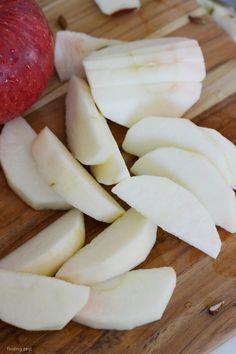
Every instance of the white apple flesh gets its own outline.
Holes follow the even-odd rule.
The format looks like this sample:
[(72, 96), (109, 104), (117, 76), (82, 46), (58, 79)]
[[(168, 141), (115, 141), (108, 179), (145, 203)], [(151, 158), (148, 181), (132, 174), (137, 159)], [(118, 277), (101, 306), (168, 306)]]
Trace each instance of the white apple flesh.
[(102, 283), (93, 285), (88, 302), (82, 310), (75, 316), (73, 320), (79, 323), (96, 329), (125, 330), (129, 330), (142, 325), (161, 319), (176, 286), (176, 275), (174, 269), (169, 267), (161, 267), (163, 268), (144, 269), (132, 271)]
[(61, 329), (84, 307), (88, 300), (90, 290), (88, 287), (71, 284), (58, 279), (25, 273), (20, 273), (4, 270), (0, 270), (0, 319), (3, 321), (20, 328), (33, 331), (46, 330), (57, 330)]
[(141, 7), (140, 0), (95, 0), (95, 2), (98, 6), (100, 8), (101, 12), (107, 15), (111, 15), (117, 12), (118, 12), (126, 10), (131, 10), (138, 9)]
[(2, 167), (8, 183), (12, 190), (24, 201), (30, 206), (36, 210), (47, 209), (68, 209), (71, 207), (56, 193), (50, 188), (39, 173), (31, 151), (33, 141), (37, 136), (33, 129), (30, 126), (23, 118), (19, 117), (5, 124), (0, 135), (0, 159)]
[(0, 260), (0, 269), (5, 269), (15, 271), (31, 273), (41, 275), (53, 276), (63, 264), (68, 259), (84, 245), (85, 237), (85, 231), (83, 214), (78, 209), (73, 209), (58, 219), (53, 223), (4, 258)]
[(124, 213), (123, 209), (96, 181), (79, 162), (75, 160), (71, 154), (61, 142), (48, 128), (44, 128), (35, 140), (33, 144), (33, 154), (39, 170), (49, 185), (71, 205), (97, 220), (109, 223), (112, 222)]
[(180, 185), (193, 193), (206, 208), (216, 224), (231, 232), (236, 232), (236, 201), (234, 192), (229, 186), (212, 163), (202, 155), (181, 149), (172, 147), (168, 147), (166, 148), (159, 148), (141, 157), (133, 166), (130, 170), (136, 175), (148, 175), (165, 177)]
[(214, 258), (218, 257), (221, 247), (221, 242), (217, 230), (211, 217), (207, 211), (196, 197), (190, 192), (167, 178), (154, 176), (136, 176), (122, 181), (111, 190), (129, 205), (136, 210), (166, 231), (176, 236), (182, 240), (204, 252)]
[(137, 123), (128, 130), (122, 146), (124, 150), (139, 157), (160, 147), (176, 147), (202, 154), (214, 164), (230, 186), (232, 186), (232, 182), (233, 178), (225, 157), (221, 149), (217, 147), (215, 143), (204, 134), (201, 129), (188, 119), (159, 117), (148, 117)]
[(56, 36), (55, 47), (55, 66), (58, 74), (61, 81), (65, 81), (70, 79), (74, 75), (81, 77), (85, 77), (82, 61), (86, 56), (92, 52), (108, 46), (113, 45), (120, 44), (121, 41), (102, 38), (98, 38), (90, 36), (84, 33), (68, 31), (59, 31)]
[(148, 255), (155, 244), (157, 227), (151, 222), (133, 209), (130, 209), (102, 232), (87, 245), (80, 250), (71, 258), (66, 262), (58, 272), (56, 276), (61, 279), (74, 283), (83, 284), (93, 284), (107, 280), (130, 270), (145, 260)]

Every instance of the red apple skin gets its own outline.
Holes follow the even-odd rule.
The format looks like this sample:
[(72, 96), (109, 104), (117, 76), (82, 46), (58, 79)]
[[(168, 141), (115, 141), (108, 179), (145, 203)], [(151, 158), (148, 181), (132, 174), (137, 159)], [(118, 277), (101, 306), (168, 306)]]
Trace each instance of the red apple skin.
[(4, 123), (17, 116), (20, 115), (34, 103), (43, 91), (47, 84), (53, 70), (54, 52), (54, 48), (53, 37), (48, 25), (46, 18), (38, 5), (34, 0), (0, 0), (0, 124)]

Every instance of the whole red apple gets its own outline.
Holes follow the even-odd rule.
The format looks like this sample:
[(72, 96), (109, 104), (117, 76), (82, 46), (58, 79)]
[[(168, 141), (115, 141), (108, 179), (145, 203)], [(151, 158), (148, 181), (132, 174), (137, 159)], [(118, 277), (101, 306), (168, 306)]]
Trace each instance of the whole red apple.
[(53, 45), (53, 38), (46, 19), (40, 8), (34, 0), (0, 0), (0, 124), (4, 123), (9, 120), (21, 114), (34, 103), (43, 91), (52, 73), (54, 52)]

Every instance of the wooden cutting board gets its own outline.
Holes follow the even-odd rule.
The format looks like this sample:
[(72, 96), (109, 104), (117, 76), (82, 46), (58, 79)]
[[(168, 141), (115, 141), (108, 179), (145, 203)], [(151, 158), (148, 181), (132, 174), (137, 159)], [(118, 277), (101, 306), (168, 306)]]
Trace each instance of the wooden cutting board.
[[(110, 354), (118, 353), (123, 354), (176, 354), (181, 353), (186, 354), (207, 353), (236, 333), (236, 237), (219, 229), (223, 242), (223, 250), (215, 262), (207, 256), (174, 237), (160, 230), (158, 234), (157, 243), (146, 261), (140, 267), (146, 268), (164, 266), (173, 266), (177, 273), (177, 287), (164, 315), (160, 321), (129, 331), (104, 331), (90, 329), (71, 322), (64, 330), (56, 332), (27, 332), (0, 322), (0, 353), (10, 353), (16, 348), (27, 348), (34, 353), (42, 353), (79, 354), (83, 353)], [(190, 21), (189, 16), (205, 16), (204, 10), (199, 8), (194, 0), (142, 0), (143, 6), (141, 11), (108, 17), (102, 15), (91, 0), (39, 0), (54, 32), (59, 30), (57, 22), (58, 16), (63, 15), (67, 20), (69, 29), (88, 33), (92, 35), (128, 40), (166, 36), (191, 36), (199, 41), (204, 53), (208, 72), (201, 100), (185, 115), (199, 125), (215, 128), (236, 143), (236, 46), (216, 24), (206, 15), (206, 24), (197, 24)], [(0, 170), (0, 257), (4, 256), (37, 233), (61, 215), (61, 212), (45, 211), (37, 212), (26, 206), (8, 187), (3, 174)], [(64, 103), (67, 84), (61, 84), (55, 74), (43, 96), (29, 111), (26, 116), (30, 124), (38, 131), (47, 125), (65, 142), (64, 125)], [(86, 216), (87, 242), (107, 226)], [(226, 303), (221, 312), (214, 316), (208, 315), (208, 307), (222, 300)], [(126, 129), (112, 123), (111, 128), (120, 145), (124, 137)], [(134, 160), (130, 155), (124, 154), (129, 167)]]

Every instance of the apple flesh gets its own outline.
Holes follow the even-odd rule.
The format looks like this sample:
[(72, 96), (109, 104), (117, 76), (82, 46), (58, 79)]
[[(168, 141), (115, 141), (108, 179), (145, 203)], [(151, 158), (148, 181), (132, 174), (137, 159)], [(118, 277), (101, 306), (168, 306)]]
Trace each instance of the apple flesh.
[(231, 232), (236, 232), (236, 201), (234, 192), (228, 185), (212, 163), (202, 155), (181, 149), (172, 147), (165, 148), (159, 148), (141, 157), (133, 166), (130, 170), (136, 175), (151, 175), (165, 177), (182, 186), (194, 194), (208, 211), (216, 225), (220, 226)]
[(203, 133), (200, 128), (188, 119), (157, 117), (149, 117), (138, 122), (128, 130), (122, 146), (124, 150), (132, 154), (140, 157), (153, 150), (160, 147), (176, 147), (202, 154), (211, 161), (226, 180), (228, 184), (232, 186), (232, 180), (233, 178), (225, 157), (220, 148), (217, 148), (216, 144)]
[(95, 238), (87, 245), (80, 250), (71, 258), (66, 262), (58, 272), (56, 276), (62, 279), (73, 283), (90, 284), (101, 282), (114, 277), (130, 270), (145, 260), (148, 255), (155, 244), (157, 227), (151, 222), (133, 209), (130, 209)]
[(75, 160), (71, 154), (55, 135), (47, 128), (44, 128), (35, 140), (32, 148), (33, 154), (39, 170), (47, 182), (49, 186), (65, 199), (70, 204), (84, 213), (100, 221), (111, 223), (125, 212), (123, 209), (96, 181), (79, 162)]
[(232, 186), (234, 190), (235, 188), (236, 190), (236, 148), (234, 144), (228, 139), (226, 138), (216, 130), (208, 128), (205, 128), (201, 127), (201, 130), (210, 138), (214, 140), (214, 141), (224, 154), (232, 174), (233, 178)]
[(125, 330), (129, 330), (142, 325), (161, 319), (176, 286), (176, 275), (174, 269), (170, 267), (163, 267), (161, 268), (145, 269), (131, 271), (120, 276), (99, 284), (95, 284), (91, 288), (90, 298), (84, 308), (75, 316), (73, 320), (79, 323), (96, 329)]
[(15, 271), (24, 272), (49, 276), (53, 276), (63, 264), (69, 258), (84, 245), (85, 237), (85, 231), (83, 215), (79, 210), (73, 209), (57, 220), (31, 239), (2, 259), (0, 261), (0, 269), (5, 269)]
[(71, 284), (57, 279), (43, 276), (24, 273), (13, 272), (0, 269), (0, 319), (3, 321), (20, 328), (33, 331), (46, 330), (58, 330), (63, 328), (87, 303), (90, 291), (88, 287)]
[(130, 10), (139, 9), (141, 6), (140, 1), (138, 0), (95, 0), (95, 2), (103, 13), (107, 15), (111, 15), (117, 12), (123, 11), (126, 10)]
[(53, 48), (53, 37), (43, 12), (34, 0), (8, 0), (1, 2), (0, 21), (1, 25), (0, 30), (1, 55), (0, 62), (0, 99), (1, 103), (0, 120), (0, 124), (4, 123), (22, 113), (34, 103), (43, 91), (47, 84), (52, 72), (54, 51)]
[(116, 45), (121, 43), (121, 41), (108, 39), (104, 38), (98, 38), (90, 36), (84, 33), (68, 31), (59, 31), (56, 36), (55, 49), (55, 66), (59, 77), (61, 81), (65, 81), (70, 79), (73, 75), (84, 78), (85, 74), (83, 66), (82, 61), (86, 56), (92, 52), (108, 46)]
[(196, 197), (190, 192), (167, 178), (154, 176), (135, 176), (121, 182), (111, 190), (128, 204), (161, 228), (202, 251), (214, 258), (218, 257), (221, 247), (221, 242), (217, 230), (211, 217), (207, 211)]
[(37, 135), (27, 122), (22, 118), (19, 117), (5, 124), (0, 135), (0, 158), (2, 167), (9, 185), (14, 192), (29, 205), (36, 210), (47, 209), (69, 209), (70, 207), (63, 199), (48, 186), (38, 171), (31, 150), (33, 142)]

